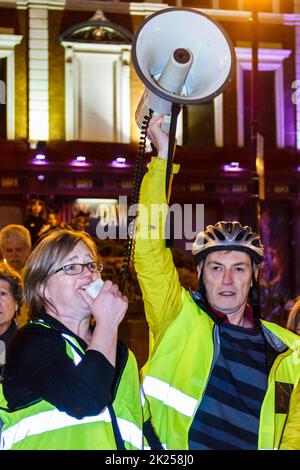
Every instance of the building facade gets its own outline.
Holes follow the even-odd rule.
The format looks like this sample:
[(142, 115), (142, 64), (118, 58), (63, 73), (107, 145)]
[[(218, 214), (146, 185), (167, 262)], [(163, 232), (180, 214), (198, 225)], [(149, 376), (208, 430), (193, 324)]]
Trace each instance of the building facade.
[[(147, 16), (168, 7), (186, 7), (196, 9), (216, 19), (231, 37), (237, 57), (234, 78), (224, 93), (211, 102), (183, 108), (178, 125), (178, 139), (181, 145), (176, 158), (181, 164), (181, 170), (174, 183), (172, 200), (181, 204), (204, 204), (204, 223), (208, 224), (223, 219), (239, 219), (242, 223), (255, 225), (253, 174), (255, 170), (251, 137), (251, 117), (252, 53), (255, 41), (258, 48), (258, 70), (255, 90), (259, 133), (264, 138), (260, 140), (260, 153), (264, 154), (264, 175), (259, 189), (265, 190), (260, 227), (268, 255), (265, 271), (265, 289), (275, 288), (278, 283), (288, 297), (300, 294), (300, 275), (297, 265), (300, 251), (300, 0), (260, 0), (257, 21), (253, 15), (254, 0), (180, 0), (167, 3), (82, 0), (26, 0), (8, 1), (0, 0), (0, 212), (1, 226), (10, 223), (22, 223), (27, 200), (32, 195), (38, 195), (62, 208), (65, 218), (71, 217), (74, 207), (86, 208), (91, 198), (103, 199), (109, 205), (130, 194), (140, 134), (135, 121), (135, 112), (144, 88), (133, 67), (131, 53), (133, 34)], [(177, 246), (183, 247), (184, 234), (181, 241), (176, 239)]]

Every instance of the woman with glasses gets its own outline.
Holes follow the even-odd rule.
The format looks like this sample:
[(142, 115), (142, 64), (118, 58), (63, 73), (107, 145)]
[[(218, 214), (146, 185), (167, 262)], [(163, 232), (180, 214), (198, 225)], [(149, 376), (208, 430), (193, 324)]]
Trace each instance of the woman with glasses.
[[(111, 281), (105, 281), (100, 292), (94, 300), (85, 289), (99, 277), (102, 268), (96, 246), (88, 234), (83, 232), (63, 229), (50, 233), (36, 247), (26, 262), (24, 281), (26, 302), (30, 311), (30, 322), (16, 333), (7, 352), (0, 417), (5, 424), (2, 428), (1, 449), (123, 449), (134, 450), (143, 448), (143, 427), (148, 430), (150, 422), (144, 423), (146, 411), (142, 409), (138, 370), (135, 358), (125, 345), (117, 339), (119, 325), (127, 311), (128, 301)], [(91, 314), (95, 322), (94, 331), (89, 330)]]

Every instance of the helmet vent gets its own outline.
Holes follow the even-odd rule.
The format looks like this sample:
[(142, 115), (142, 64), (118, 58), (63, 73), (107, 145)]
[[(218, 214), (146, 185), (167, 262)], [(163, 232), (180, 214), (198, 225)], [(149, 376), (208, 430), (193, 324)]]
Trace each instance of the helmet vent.
[(214, 232), (216, 236), (219, 240), (223, 241), (225, 240), (225, 236), (219, 231), (220, 230), (214, 229)]
[(229, 223), (226, 223), (226, 228), (228, 232), (228, 233), (232, 233), (233, 228), (233, 224), (231, 222), (227, 222)]
[(236, 241), (239, 241), (243, 239), (246, 233), (245, 230), (241, 230), (237, 235), (235, 238)]

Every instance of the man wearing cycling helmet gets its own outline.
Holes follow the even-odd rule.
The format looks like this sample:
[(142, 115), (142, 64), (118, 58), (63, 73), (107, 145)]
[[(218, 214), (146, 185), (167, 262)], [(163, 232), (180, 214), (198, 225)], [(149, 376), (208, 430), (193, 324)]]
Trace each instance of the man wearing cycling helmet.
[[(153, 423), (162, 443), (167, 449), (222, 450), (247, 450), (288, 448), (284, 442), (284, 430), (289, 411), (289, 403), (300, 377), (300, 344), (297, 336), (275, 324), (260, 320), (257, 279), (259, 269), (263, 261), (263, 247), (259, 237), (247, 226), (243, 227), (239, 222), (219, 222), (197, 235), (193, 248), (199, 276), (199, 288), (198, 292), (188, 291), (181, 287), (171, 252), (166, 246), (163, 238), (165, 217), (153, 216), (153, 207), (166, 203), (165, 183), (168, 136), (161, 131), (162, 117), (156, 116), (150, 122), (147, 135), (158, 150), (158, 158), (154, 157), (149, 165), (141, 187), (140, 203), (151, 213), (151, 223), (144, 217), (139, 218), (136, 237), (135, 266), (143, 295), (151, 342), (149, 358), (143, 369), (143, 384), (152, 412)], [(178, 173), (178, 166), (173, 164), (173, 174)]]

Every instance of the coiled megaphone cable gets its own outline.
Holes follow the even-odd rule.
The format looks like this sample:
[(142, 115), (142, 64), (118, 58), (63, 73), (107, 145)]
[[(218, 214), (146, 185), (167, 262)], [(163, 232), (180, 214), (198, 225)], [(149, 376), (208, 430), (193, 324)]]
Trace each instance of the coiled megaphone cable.
[[(149, 114), (144, 117), (141, 128), (140, 137), (139, 148), (136, 161), (134, 173), (134, 179), (131, 198), (130, 207), (136, 206), (139, 201), (140, 186), (142, 181), (146, 143), (147, 133), (149, 122), (152, 116), (153, 112), (150, 108), (149, 110)], [(136, 221), (136, 215), (128, 215), (127, 222), (127, 238), (125, 256), (124, 263), (122, 267), (122, 273), (123, 277), (121, 287), (121, 292), (124, 293), (125, 286), (128, 276), (130, 268), (130, 263), (133, 253), (134, 244), (134, 240)]]

